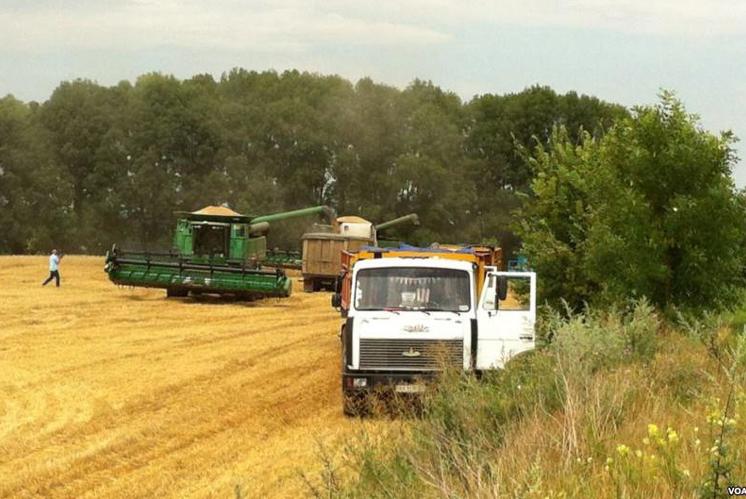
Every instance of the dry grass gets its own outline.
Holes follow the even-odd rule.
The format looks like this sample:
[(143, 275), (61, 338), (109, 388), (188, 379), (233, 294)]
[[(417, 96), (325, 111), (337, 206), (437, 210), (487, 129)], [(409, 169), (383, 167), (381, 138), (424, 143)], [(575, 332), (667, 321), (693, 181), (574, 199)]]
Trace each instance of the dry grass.
[(552, 322), (553, 342), (531, 356), (516, 361), (505, 371), (486, 376), (481, 380), (449, 372), (425, 401), (423, 417), (415, 421), (404, 436), (366, 447), (360, 473), (343, 489), (352, 497), (425, 497), (588, 498), (726, 498), (726, 485), (746, 484), (746, 339), (718, 319), (679, 327), (658, 320), (658, 313), (641, 301), (630, 314), (618, 310), (595, 312)]
[[(316, 477), (320, 472), (319, 441), (332, 449), (362, 424), (342, 417), (340, 408), (338, 314), (329, 307), (328, 293), (306, 294), (298, 291), (290, 299), (248, 303), (166, 298), (163, 290), (117, 288), (105, 278), (102, 258), (67, 256), (61, 264), (62, 288), (39, 287), (47, 273), (45, 257), (0, 257), (0, 373), (0, 496), (33, 497), (233, 496), (238, 485), (244, 496), (295, 496), (306, 492), (299, 470)], [(369, 427), (383, 424), (367, 421)]]

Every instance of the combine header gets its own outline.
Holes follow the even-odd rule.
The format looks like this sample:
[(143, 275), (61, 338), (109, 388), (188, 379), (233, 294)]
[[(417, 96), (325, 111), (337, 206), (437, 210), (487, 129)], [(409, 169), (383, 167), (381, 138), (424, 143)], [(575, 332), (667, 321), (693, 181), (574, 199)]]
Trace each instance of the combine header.
[(224, 207), (209, 206), (196, 212), (179, 212), (172, 252), (165, 253), (136, 252), (119, 249), (115, 244), (106, 256), (105, 270), (112, 282), (120, 285), (159, 288), (167, 289), (167, 296), (187, 296), (189, 292), (232, 295), (242, 298), (251, 299), (265, 297), (286, 297), (291, 294), (292, 282), (281, 269), (269, 270), (261, 268), (261, 263), (267, 259), (266, 236), (271, 222), (322, 213), (333, 218), (333, 211), (325, 205), (258, 217), (242, 215)]

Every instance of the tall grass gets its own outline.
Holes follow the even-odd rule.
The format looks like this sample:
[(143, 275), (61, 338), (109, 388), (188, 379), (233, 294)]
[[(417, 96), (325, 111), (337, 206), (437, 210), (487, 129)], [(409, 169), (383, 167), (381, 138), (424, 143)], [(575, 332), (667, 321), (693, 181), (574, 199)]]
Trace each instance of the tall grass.
[(335, 497), (721, 497), (727, 484), (746, 484), (746, 466), (742, 460), (746, 445), (746, 395), (743, 372), (746, 365), (746, 338), (719, 321), (683, 321), (675, 328), (662, 321), (650, 305), (641, 301), (628, 308), (602, 312), (590, 311), (565, 318), (552, 313), (545, 319), (544, 330), (553, 332), (546, 346), (510, 363), (504, 371), (486, 374), (481, 380), (460, 372), (447, 372), (423, 402), (422, 414), (410, 421), (409, 430), (373, 444), (363, 437), (348, 448), (347, 479), (322, 494)]

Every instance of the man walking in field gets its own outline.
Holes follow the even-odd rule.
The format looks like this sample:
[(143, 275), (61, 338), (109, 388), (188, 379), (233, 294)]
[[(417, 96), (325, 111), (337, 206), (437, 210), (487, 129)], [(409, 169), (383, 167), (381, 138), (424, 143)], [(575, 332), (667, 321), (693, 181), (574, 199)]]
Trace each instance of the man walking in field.
[(53, 249), (51, 254), (49, 258), (49, 268), (50, 274), (48, 278), (43, 282), (42, 286), (46, 286), (53, 279), (55, 279), (57, 287), (60, 287), (60, 281), (59, 266), (62, 255), (58, 255), (57, 249)]

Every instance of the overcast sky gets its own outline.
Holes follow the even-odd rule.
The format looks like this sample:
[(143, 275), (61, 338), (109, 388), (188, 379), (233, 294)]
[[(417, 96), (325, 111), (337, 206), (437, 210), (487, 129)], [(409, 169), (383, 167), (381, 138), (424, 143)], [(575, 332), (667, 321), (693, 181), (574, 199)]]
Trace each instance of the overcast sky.
[[(468, 99), (477, 94), (519, 91), (532, 84), (547, 84), (561, 92), (575, 90), (627, 105), (655, 102), (660, 87), (675, 90), (691, 111), (701, 115), (704, 126), (713, 131), (731, 129), (746, 140), (746, 0), (512, 0), (496, 1), (448, 0), (334, 0), (330, 1), (298, 0), (245, 1), (233, 0), (0, 0), (0, 96), (10, 93), (23, 100), (45, 100), (60, 81), (83, 77), (108, 85), (152, 71), (168, 72), (182, 78), (207, 71), (217, 76), (235, 66), (258, 70), (295, 68), (323, 73), (335, 73), (354, 80), (364, 76), (402, 87), (415, 78), (427, 79)], [(737, 185), (746, 186), (746, 160), (736, 168)]]

